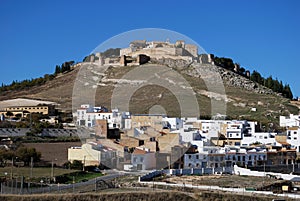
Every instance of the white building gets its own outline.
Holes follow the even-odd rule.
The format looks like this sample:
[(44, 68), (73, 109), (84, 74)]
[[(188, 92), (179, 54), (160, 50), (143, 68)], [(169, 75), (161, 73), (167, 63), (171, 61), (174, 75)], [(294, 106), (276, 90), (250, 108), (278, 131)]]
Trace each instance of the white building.
[(255, 133), (251, 135), (245, 136), (242, 138), (241, 143), (242, 146), (248, 146), (254, 143), (256, 143), (258, 142), (262, 144), (269, 145), (279, 145), (277, 146), (281, 145), (275, 140), (275, 135), (276, 137), (277, 133), (261, 132), (263, 133), (258, 132), (260, 133)]
[(112, 112), (108, 112), (108, 110), (104, 107), (93, 107), (87, 104), (83, 105), (81, 105), (81, 106), (77, 111), (77, 125), (81, 126), (90, 127), (94, 127), (96, 123), (96, 120), (100, 120), (103, 119), (107, 120), (108, 126), (110, 128), (121, 128), (122, 116), (118, 111), (118, 109), (113, 109)]
[(280, 126), (283, 127), (293, 127), (295, 126), (300, 127), (300, 115), (289, 114), (291, 115), (289, 116), (280, 116)]
[(208, 152), (198, 152), (200, 153), (190, 154), (185, 154), (184, 157), (184, 168), (206, 168), (208, 163)]
[(298, 127), (289, 127), (287, 130), (287, 143), (291, 144), (292, 148), (296, 148), (296, 151), (299, 152), (300, 152), (300, 128)]
[(182, 119), (178, 118), (163, 117), (162, 121), (163, 120), (165, 122), (167, 122), (167, 124), (169, 127), (171, 131), (176, 130), (178, 130), (183, 127), (183, 123)]
[(146, 150), (140, 149), (138, 146), (134, 151), (131, 156), (131, 163), (134, 169), (139, 170), (146, 170), (155, 169), (156, 167), (156, 163), (155, 152), (150, 152)]
[(255, 166), (264, 163), (267, 159), (267, 153), (265, 149), (255, 148), (249, 150), (237, 148), (232, 148), (227, 147), (223, 148), (205, 150), (202, 152), (190, 154), (184, 154), (184, 168), (207, 168), (230, 167), (236, 165), (236, 164), (246, 166)]
[(116, 150), (109, 148), (103, 146), (94, 142), (90, 142), (85, 144), (84, 144), (80, 147), (72, 147), (68, 149), (68, 161), (72, 162), (75, 160), (81, 161), (82, 162), (84, 166), (97, 166), (101, 164), (103, 164), (107, 166), (112, 168), (116, 166)]
[(255, 122), (249, 122), (245, 120), (243, 121), (231, 121), (227, 123), (226, 134), (227, 138), (230, 139), (242, 139), (243, 137), (247, 137), (252, 136), (255, 131)]

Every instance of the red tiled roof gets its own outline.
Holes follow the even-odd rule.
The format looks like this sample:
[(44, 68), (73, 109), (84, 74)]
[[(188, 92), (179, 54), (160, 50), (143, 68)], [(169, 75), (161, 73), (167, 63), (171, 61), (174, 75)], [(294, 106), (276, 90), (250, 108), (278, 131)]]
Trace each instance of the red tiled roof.
[(136, 148), (133, 153), (133, 154), (140, 155), (148, 153), (144, 150), (138, 149)]

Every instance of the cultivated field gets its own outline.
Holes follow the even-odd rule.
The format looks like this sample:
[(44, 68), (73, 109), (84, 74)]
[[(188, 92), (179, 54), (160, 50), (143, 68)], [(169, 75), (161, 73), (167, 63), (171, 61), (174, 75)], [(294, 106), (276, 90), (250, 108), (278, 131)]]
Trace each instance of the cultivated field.
[(72, 147), (73, 146), (81, 146), (82, 143), (80, 142), (60, 142), (58, 143), (25, 143), (23, 144), (27, 147), (32, 147), (36, 149), (37, 151), (41, 152), (42, 156), (41, 160), (46, 161), (44, 162), (52, 163), (52, 160), (55, 165), (60, 166), (64, 164), (64, 163), (68, 161), (68, 148)]

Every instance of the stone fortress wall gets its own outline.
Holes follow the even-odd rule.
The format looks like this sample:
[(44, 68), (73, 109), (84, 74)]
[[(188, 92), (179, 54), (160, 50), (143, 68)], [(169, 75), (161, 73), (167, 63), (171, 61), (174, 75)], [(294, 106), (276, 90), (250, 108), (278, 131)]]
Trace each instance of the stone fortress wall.
[(113, 57), (106, 57), (106, 58), (99, 53), (90, 56), (90, 62), (100, 65), (106, 65), (119, 66), (136, 65), (140, 65), (146, 63), (151, 59), (156, 60), (166, 59), (177, 60), (181, 60), (188, 63), (194, 62), (198, 63), (213, 64), (214, 57), (210, 54), (204, 54), (198, 55), (198, 46), (191, 44), (187, 44), (182, 40), (178, 40), (174, 43), (170, 43), (169, 40), (165, 41), (154, 41), (138, 40), (130, 42), (129, 47), (120, 49), (120, 54)]

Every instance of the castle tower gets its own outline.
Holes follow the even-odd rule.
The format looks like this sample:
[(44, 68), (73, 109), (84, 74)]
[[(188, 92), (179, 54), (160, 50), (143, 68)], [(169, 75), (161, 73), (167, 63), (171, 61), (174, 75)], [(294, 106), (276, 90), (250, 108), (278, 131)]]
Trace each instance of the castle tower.
[(98, 64), (99, 66), (103, 66), (104, 64), (104, 60), (101, 54), (102, 53), (97, 52), (99, 53), (96, 53), (96, 57), (98, 57)]

